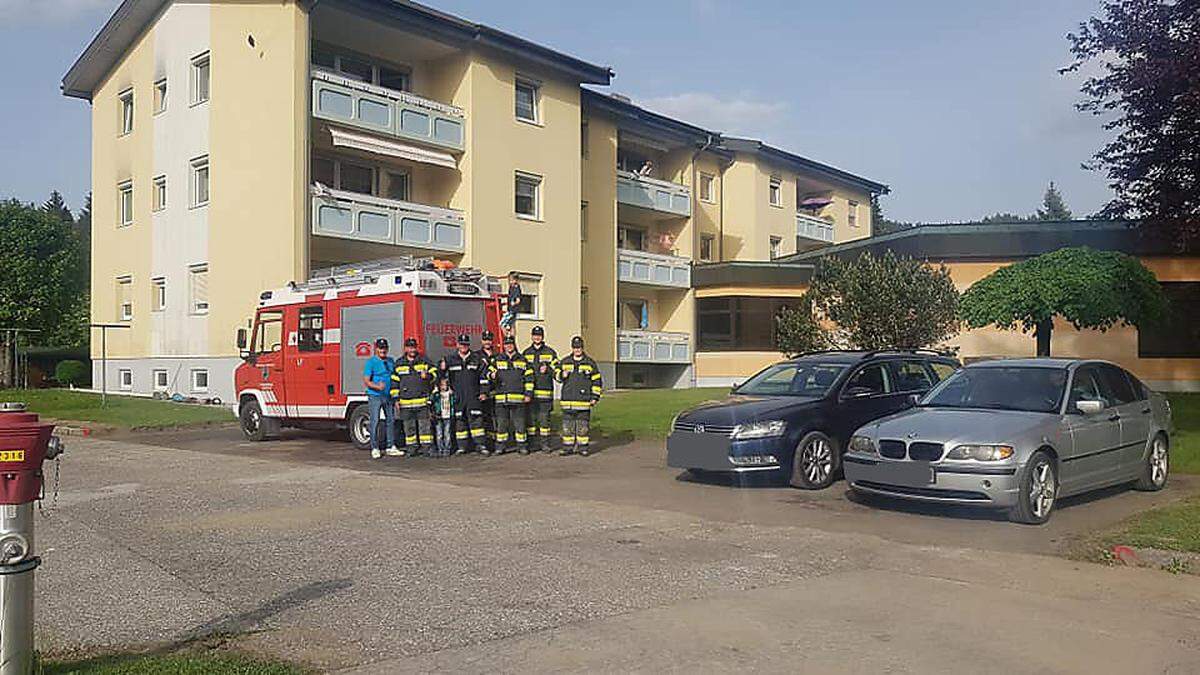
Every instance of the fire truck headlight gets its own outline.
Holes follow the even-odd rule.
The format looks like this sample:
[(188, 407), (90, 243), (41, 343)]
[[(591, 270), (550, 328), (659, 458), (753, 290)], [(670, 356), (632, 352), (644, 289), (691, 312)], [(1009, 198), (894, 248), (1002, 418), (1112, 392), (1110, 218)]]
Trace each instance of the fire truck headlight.
[(15, 564), (24, 560), (29, 555), (29, 549), (28, 540), (22, 535), (18, 533), (7, 533), (0, 536), (0, 564), (9, 565)]

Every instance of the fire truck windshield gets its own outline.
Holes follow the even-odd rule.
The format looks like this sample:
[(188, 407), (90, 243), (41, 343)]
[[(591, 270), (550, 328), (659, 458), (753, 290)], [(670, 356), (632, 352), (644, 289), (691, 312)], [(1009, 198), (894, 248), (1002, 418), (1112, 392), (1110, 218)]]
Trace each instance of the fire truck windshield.
[(281, 350), (282, 338), (282, 325), (283, 315), (282, 311), (265, 310), (258, 313), (256, 321), (254, 337), (251, 343), (251, 353), (260, 354)]

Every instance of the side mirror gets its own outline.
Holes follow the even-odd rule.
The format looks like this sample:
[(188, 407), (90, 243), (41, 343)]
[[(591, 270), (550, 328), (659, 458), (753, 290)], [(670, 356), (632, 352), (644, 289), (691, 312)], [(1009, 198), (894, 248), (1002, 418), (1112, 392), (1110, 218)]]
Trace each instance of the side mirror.
[(247, 330), (244, 328), (238, 328), (236, 334), (236, 342), (237, 348), (241, 351), (245, 351), (246, 349), (248, 339)]
[(741, 383), (735, 383), (731, 386), (730, 391), (731, 394), (736, 394), (738, 389), (741, 385)]
[(916, 406), (922, 398), (921, 394), (914, 393), (908, 395), (907, 400), (908, 404), (912, 406)]
[(1081, 400), (1076, 403), (1076, 407), (1079, 412), (1088, 415), (1093, 415), (1101, 413), (1105, 408), (1104, 403), (1096, 400)]
[(874, 390), (868, 387), (857, 386), (848, 388), (844, 393), (844, 397), (849, 399), (864, 398), (874, 395)]

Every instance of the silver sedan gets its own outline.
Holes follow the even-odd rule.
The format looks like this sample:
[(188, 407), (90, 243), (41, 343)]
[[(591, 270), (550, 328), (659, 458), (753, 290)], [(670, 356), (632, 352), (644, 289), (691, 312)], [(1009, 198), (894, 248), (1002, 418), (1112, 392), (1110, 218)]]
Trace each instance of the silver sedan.
[(921, 501), (975, 505), (1007, 509), (1012, 520), (1034, 524), (1047, 522), (1059, 498), (1127, 482), (1142, 490), (1161, 490), (1167, 483), (1172, 426), (1169, 402), (1119, 366), (1104, 361), (1051, 359), (1010, 359), (975, 363), (956, 372), (927, 394), (915, 407), (864, 426), (851, 438), (844, 462), (845, 477), (853, 491)]

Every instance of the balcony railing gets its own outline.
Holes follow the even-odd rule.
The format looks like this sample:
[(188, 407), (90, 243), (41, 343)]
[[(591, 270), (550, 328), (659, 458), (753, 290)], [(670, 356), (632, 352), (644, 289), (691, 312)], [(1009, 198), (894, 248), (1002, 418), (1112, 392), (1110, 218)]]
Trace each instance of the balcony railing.
[(641, 176), (632, 172), (617, 170), (617, 202), (672, 215), (687, 217), (691, 215), (691, 201), (690, 188), (685, 185), (663, 180)]
[(618, 249), (618, 280), (624, 282), (678, 288), (690, 288), (691, 263), (687, 258), (622, 249)]
[(314, 187), (312, 191), (312, 233), (316, 235), (418, 248), (441, 252), (462, 253), (464, 249), (465, 219), (462, 211), (370, 196), (357, 193)]
[(834, 239), (834, 227), (833, 223), (817, 217), (797, 212), (796, 216), (797, 236), (816, 241), (827, 243), (833, 243)]
[(314, 68), (311, 73), (312, 83), (312, 113), (315, 117), (398, 138), (418, 141), (437, 147), (453, 151), (463, 151), (465, 115), (461, 109), (407, 93), (361, 82)]
[(691, 364), (690, 336), (685, 333), (620, 329), (617, 335), (618, 346), (617, 355), (618, 362), (635, 363), (678, 364)]

